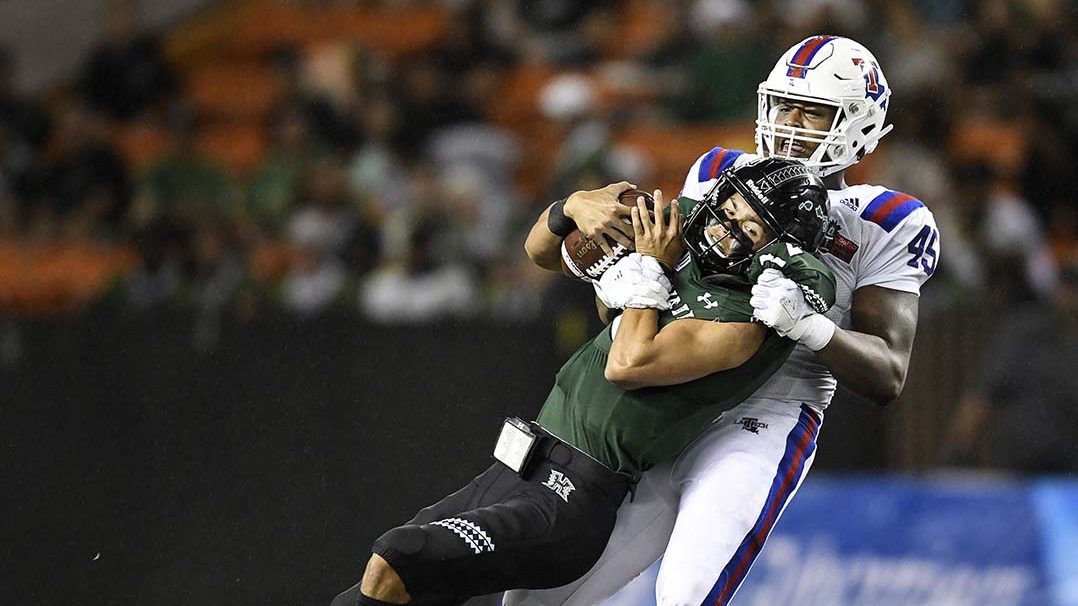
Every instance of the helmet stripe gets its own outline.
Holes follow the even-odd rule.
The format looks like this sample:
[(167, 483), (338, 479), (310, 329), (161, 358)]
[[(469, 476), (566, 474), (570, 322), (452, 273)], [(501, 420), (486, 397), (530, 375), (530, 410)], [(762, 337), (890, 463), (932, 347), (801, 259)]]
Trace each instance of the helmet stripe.
[(821, 48), (836, 37), (827, 34), (810, 38), (804, 42), (788, 63), (789, 67), (786, 75), (790, 77), (804, 78), (806, 74), (806, 68), (808, 68), (812, 60)]
[(907, 194), (888, 190), (874, 198), (861, 213), (862, 218), (880, 225), (884, 230), (889, 232), (893, 230), (895, 226), (916, 209), (924, 206), (922, 202)]

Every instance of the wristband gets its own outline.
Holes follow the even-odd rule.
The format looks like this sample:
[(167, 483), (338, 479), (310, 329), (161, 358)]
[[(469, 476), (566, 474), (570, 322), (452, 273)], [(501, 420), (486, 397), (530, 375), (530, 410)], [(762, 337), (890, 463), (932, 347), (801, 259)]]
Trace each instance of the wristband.
[(554, 203), (549, 207), (547, 221), (547, 228), (554, 234), (562, 238), (564, 238), (577, 228), (575, 222), (564, 214), (564, 207), (566, 200), (562, 199)]
[(833, 337), (837, 325), (822, 314), (812, 314), (800, 320), (791, 332), (800, 332), (800, 336), (796, 340), (813, 351), (819, 351), (827, 345)]

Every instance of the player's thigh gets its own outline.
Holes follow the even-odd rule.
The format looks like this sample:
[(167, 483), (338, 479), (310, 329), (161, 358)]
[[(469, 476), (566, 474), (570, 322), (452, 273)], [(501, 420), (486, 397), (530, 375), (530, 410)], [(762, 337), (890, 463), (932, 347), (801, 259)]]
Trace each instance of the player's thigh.
[(794, 404), (750, 401), (730, 411), (690, 445), (675, 464), (673, 481), (681, 490), (677, 520), (664, 556), (657, 583), (659, 604), (697, 604), (723, 597), (728, 600), (743, 578), (779, 515), (810, 466), (819, 424), (819, 414)]
[(506, 592), (505, 606), (592, 606), (615, 594), (635, 577), (650, 567), (662, 554), (673, 528), (676, 514), (677, 498), (671, 483), (671, 464), (667, 463), (646, 471), (633, 494), (629, 495), (618, 510), (614, 530), (600, 559), (584, 576), (569, 584), (558, 588), (542, 590), (518, 590)]

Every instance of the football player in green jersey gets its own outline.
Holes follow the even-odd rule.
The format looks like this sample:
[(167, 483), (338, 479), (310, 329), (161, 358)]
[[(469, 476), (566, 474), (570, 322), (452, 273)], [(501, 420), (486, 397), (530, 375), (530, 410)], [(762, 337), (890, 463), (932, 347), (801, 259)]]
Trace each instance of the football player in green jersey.
[[(824, 312), (834, 300), (834, 275), (811, 254), (822, 244), (828, 197), (821, 181), (798, 163), (781, 159), (762, 159), (723, 173), (717, 185), (701, 202), (684, 198), (667, 205), (657, 190), (653, 213), (640, 203), (631, 213), (636, 252), (619, 261), (600, 278), (595, 290), (606, 306), (620, 312), (607, 328), (585, 344), (562, 367), (536, 423), (508, 419), (495, 446), (496, 463), (463, 488), (378, 538), (360, 583), (335, 598), (333, 606), (361, 604), (458, 604), (473, 596), (515, 588), (557, 587), (583, 575), (599, 557), (613, 528), (618, 506), (645, 469), (675, 455), (709, 420), (747, 397), (782, 365), (795, 343), (751, 320), (750, 285), (766, 272), (779, 272), (799, 285), (813, 309)], [(534, 226), (525, 245), (532, 256), (557, 255), (566, 226), (548, 218), (559, 211), (555, 203)]]

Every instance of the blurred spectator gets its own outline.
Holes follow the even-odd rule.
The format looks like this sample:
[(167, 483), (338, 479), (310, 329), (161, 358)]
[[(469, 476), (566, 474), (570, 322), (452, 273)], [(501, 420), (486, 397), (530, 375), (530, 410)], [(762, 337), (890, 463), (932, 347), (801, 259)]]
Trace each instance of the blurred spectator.
[(27, 218), (26, 204), (35, 201), (43, 195), (46, 181), (45, 170), (41, 163), (40, 152), (50, 134), (50, 122), (37, 99), (19, 94), (16, 88), (16, 59), (7, 48), (0, 47), (0, 221), (4, 230), (14, 230)]
[(564, 66), (583, 66), (598, 60), (605, 35), (610, 35), (615, 13), (613, 3), (607, 0), (588, 2), (577, 2), (573, 0), (550, 0), (542, 2), (534, 2), (526, 0), (512, 0), (496, 3), (491, 7), (494, 29), (503, 48), (509, 49), (526, 63), (551, 63)]
[(980, 377), (973, 390), (963, 396), (943, 452), (945, 463), (985, 462), (991, 466), (1015, 471), (1037, 473), (1078, 471), (1078, 443), (1073, 439), (1078, 430), (1078, 375), (1074, 371), (1074, 360), (1078, 358), (1078, 262), (1072, 261), (1061, 273), (1060, 285), (1048, 304), (1034, 303), (1003, 316), (982, 359)]
[(539, 105), (543, 114), (561, 134), (552, 169), (550, 191), (565, 192), (598, 187), (617, 180), (647, 180), (650, 168), (642, 155), (634, 150), (616, 143), (610, 126), (600, 106), (596, 87), (588, 77), (573, 72), (553, 78), (540, 92)]
[(308, 172), (318, 153), (311, 139), (310, 130), (304, 114), (298, 107), (282, 107), (270, 116), (269, 122), (270, 144), (260, 163), (251, 176), (248, 190), (249, 210), (260, 227), (271, 233), (279, 233), (301, 194)]
[(200, 126), (199, 118), (190, 107), (179, 105), (169, 110), (168, 121), (170, 140), (168, 149), (163, 156), (149, 166), (138, 182), (131, 218), (136, 230), (160, 221), (188, 227), (204, 222), (230, 221), (236, 219), (241, 211), (237, 189), (227, 169), (222, 165), (200, 152), (197, 143)]
[(11, 233), (21, 230), (26, 221), (29, 209), (26, 200), (33, 195), (32, 186), (40, 187), (42, 169), (37, 164), (33, 150), (21, 145), (17, 141), (13, 141), (7, 124), (0, 122), (0, 233)]
[(50, 123), (38, 101), (32, 97), (20, 94), (16, 87), (16, 59), (8, 48), (0, 46), (0, 120), (6, 128), (11, 138), (31, 148), (41, 147), (48, 138)]
[(486, 64), (474, 67), (461, 81), (461, 99), (466, 108), (468, 120), (446, 126), (432, 133), (427, 150), (429, 158), (439, 167), (465, 164), (483, 173), (489, 182), (504, 190), (510, 189), (521, 154), (520, 146), (515, 135), (509, 130), (482, 118), (487, 105), (497, 102), (499, 81), (494, 66)]
[(289, 311), (304, 316), (315, 315), (329, 308), (341, 300), (348, 278), (344, 265), (333, 252), (334, 240), (339, 239), (339, 234), (321, 217), (314, 212), (297, 215), (290, 224), (288, 230), (288, 240), (296, 249), (296, 260), (281, 286), (282, 305)]
[(497, 9), (491, 5), (499, 4), (502, 0), (467, 0), (450, 6), (450, 22), (449, 29), (453, 34), (449, 36), (435, 49), (430, 53), (436, 57), (454, 80), (463, 80), (476, 67), (492, 64), (503, 66), (511, 64), (513, 60), (512, 53), (498, 43), (491, 19)]
[(235, 239), (226, 228), (218, 225), (203, 225), (193, 236), (191, 294), (192, 302), (199, 312), (194, 331), (194, 346), (200, 350), (210, 350), (218, 341), (222, 312), (240, 295), (242, 287), (248, 282), (245, 258)]
[(383, 217), (393, 210), (408, 205), (408, 177), (399, 152), (394, 146), (400, 118), (391, 98), (385, 94), (372, 96), (358, 107), (356, 119), (362, 142), (360, 147), (351, 160), (349, 167), (349, 184), (355, 194), (367, 202), (372, 211)]
[(420, 155), (426, 146), (432, 133), (442, 128), (463, 122), (473, 121), (481, 118), (460, 96), (449, 72), (435, 59), (425, 56), (411, 58), (401, 66), (397, 92), (397, 102), (400, 119), (397, 144), (406, 154)]
[(506, 192), (496, 190), (485, 174), (475, 167), (465, 164), (455, 164), (442, 171), (441, 186), (444, 191), (447, 223), (446, 228), (459, 243), (455, 248), (461, 251), (470, 265), (485, 268), (499, 256), (507, 241), (517, 201), (509, 197)]
[(884, 32), (884, 39), (876, 54), (880, 61), (895, 94), (905, 98), (921, 98), (930, 96), (946, 89), (947, 83), (955, 81), (956, 70), (947, 48), (947, 34), (936, 31), (920, 17), (919, 13), (908, 3), (893, 2), (885, 4), (883, 10), (890, 28)]
[(140, 263), (126, 279), (125, 290), (128, 305), (136, 309), (147, 309), (178, 302), (188, 262), (191, 230), (186, 227), (166, 221), (156, 221), (146, 225), (135, 234), (135, 243)]
[(755, 90), (772, 65), (772, 56), (764, 42), (764, 33), (756, 21), (756, 17), (745, 0), (698, 0), (690, 13), (690, 22), (700, 43), (698, 52), (689, 60), (686, 86), (678, 103), (676, 113), (679, 118), (691, 121), (725, 121), (750, 117), (755, 111)]
[(316, 91), (310, 84), (311, 79), (306, 72), (305, 57), (299, 50), (290, 46), (284, 46), (274, 50), (270, 65), (284, 86), (284, 92), (272, 111), (274, 115), (296, 111), (302, 113), (316, 145), (329, 148), (348, 149), (355, 144), (355, 133), (345, 116), (326, 96)]
[(159, 104), (174, 97), (177, 87), (177, 75), (167, 60), (156, 35), (141, 30), (138, 0), (103, 0), (104, 22), (104, 39), (92, 52), (81, 73), (81, 87), (87, 100), (92, 106), (119, 121), (128, 121)]
[(681, 0), (663, 0), (650, 4), (652, 11), (647, 26), (648, 35), (634, 46), (620, 49), (627, 54), (626, 59), (607, 62), (603, 68), (604, 84), (617, 94), (618, 110), (627, 122), (652, 121), (670, 122), (674, 121), (688, 85), (688, 71), (698, 47), (694, 37), (686, 34), (689, 21), (689, 5)]
[(288, 234), (306, 241), (312, 240), (307, 234), (312, 234), (322, 247), (334, 254), (341, 255), (356, 229), (361, 229), (360, 217), (348, 187), (347, 172), (339, 156), (325, 155), (313, 163), (304, 184), (303, 201), (294, 211), (288, 221)]
[[(950, 127), (943, 112), (928, 99), (916, 96), (906, 98), (902, 104), (902, 112), (894, 112), (895, 130), (887, 137), (885, 148), (877, 150), (876, 154), (885, 154), (886, 161), (880, 162), (879, 180), (899, 191), (907, 192), (926, 202), (932, 210), (941, 234), (945, 241), (945, 262), (938, 265), (933, 283), (937, 285), (921, 294), (921, 314), (930, 314), (954, 303), (956, 296), (982, 296), (986, 270), (966, 208), (968, 201), (957, 197), (957, 191), (943, 148)], [(939, 283), (946, 283), (949, 288), (940, 288)]]
[(407, 237), (407, 248), (402, 258), (375, 271), (361, 285), (359, 291), (359, 307), (364, 314), (375, 322), (387, 324), (412, 324), (472, 316), (479, 312), (482, 301), (479, 295), (479, 287), (469, 271), (460, 264), (445, 260), (438, 252), (438, 235), (442, 226), (429, 216), (412, 225)]
[(88, 234), (115, 237), (120, 234), (129, 203), (129, 178), (125, 162), (109, 144), (106, 122), (97, 114), (77, 100), (67, 104), (60, 113), (50, 152), (52, 159), (48, 167), (48, 190), (49, 202), (55, 211), (66, 220), (82, 224), (81, 230)]
[(1030, 205), (1013, 182), (991, 167), (987, 166), (974, 178), (980, 181), (983, 174), (983, 185), (974, 185), (975, 197), (970, 200), (981, 207), (975, 226), (977, 237), (985, 262), (992, 270), (992, 278), (988, 284), (998, 302), (1007, 305), (1046, 295), (1055, 287), (1056, 269), (1042, 224)]
[(378, 244), (377, 228), (369, 222), (369, 217), (356, 202), (349, 191), (347, 172), (342, 160), (336, 156), (324, 156), (314, 163), (306, 180), (304, 201), (289, 218), (287, 229), (288, 242), (297, 250), (297, 260), (284, 280), (282, 291), (285, 308), (306, 315), (318, 313), (339, 301), (352, 271), (361, 274), (370, 270), (375, 264)]

